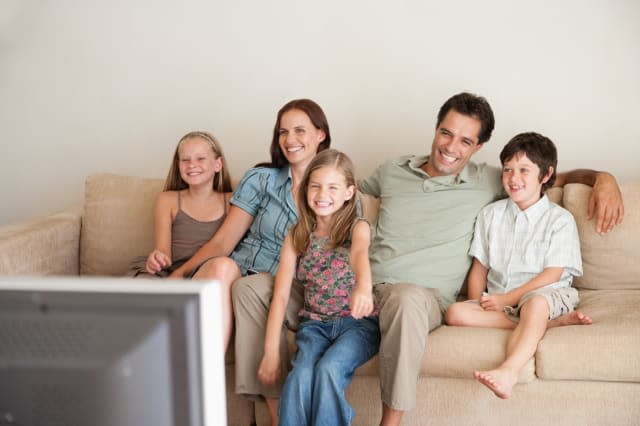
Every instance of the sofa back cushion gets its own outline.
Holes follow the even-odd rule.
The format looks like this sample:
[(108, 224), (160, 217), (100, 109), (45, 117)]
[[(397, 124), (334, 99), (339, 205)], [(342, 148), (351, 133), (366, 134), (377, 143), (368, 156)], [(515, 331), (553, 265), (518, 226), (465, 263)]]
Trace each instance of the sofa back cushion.
[(591, 194), (591, 187), (579, 184), (565, 185), (563, 202), (564, 206), (573, 214), (577, 224), (580, 236), (584, 275), (574, 280), (574, 287), (582, 289), (640, 289), (640, 262), (638, 262), (638, 249), (637, 242), (640, 238), (640, 183), (628, 183), (620, 185), (623, 197), (625, 210), (625, 216), (622, 224), (615, 227), (609, 234), (601, 235), (595, 232), (595, 219), (587, 220), (588, 199)]
[(87, 178), (85, 184), (85, 199), (80, 242), (80, 275), (123, 275), (127, 272), (130, 263), (134, 257), (148, 254), (153, 249), (153, 213), (156, 196), (162, 189), (164, 181), (160, 179), (153, 179), (105, 174), (94, 174)]

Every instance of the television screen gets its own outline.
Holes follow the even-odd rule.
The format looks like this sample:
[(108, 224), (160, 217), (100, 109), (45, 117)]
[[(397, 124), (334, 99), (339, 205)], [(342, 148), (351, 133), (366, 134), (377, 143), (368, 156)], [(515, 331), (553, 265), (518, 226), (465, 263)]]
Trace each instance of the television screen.
[(0, 425), (93, 426), (205, 426), (226, 424), (225, 380), (219, 292), (216, 283), (201, 281), (137, 280), (125, 278), (96, 278), (62, 277), (32, 278), (0, 277)]

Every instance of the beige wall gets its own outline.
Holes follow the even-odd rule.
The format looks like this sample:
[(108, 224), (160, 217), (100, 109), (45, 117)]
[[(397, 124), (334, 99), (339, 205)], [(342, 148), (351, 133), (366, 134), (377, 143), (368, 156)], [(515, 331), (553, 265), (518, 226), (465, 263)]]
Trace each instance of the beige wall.
[(496, 164), (499, 150), (514, 133), (534, 129), (552, 138), (559, 147), (561, 169), (584, 167), (610, 170), (622, 180), (639, 180), (637, 149), (640, 137), (640, 2), (635, 0), (443, 1), (381, 1), (359, 0), (295, 1), (41, 0), (1, 0), (0, 5), (0, 203), (0, 223), (50, 213), (82, 200), (84, 176), (98, 171), (144, 176), (164, 177), (177, 139), (190, 129), (210, 130), (221, 139), (235, 178), (253, 164), (266, 159), (275, 113), (284, 102), (297, 97), (312, 97), (324, 107), (331, 124), (335, 147), (347, 151), (356, 161), (360, 175), (368, 175), (379, 162), (397, 154), (426, 152), (432, 137), (437, 109), (447, 97), (464, 89), (487, 96), (498, 120), (493, 138), (476, 158)]

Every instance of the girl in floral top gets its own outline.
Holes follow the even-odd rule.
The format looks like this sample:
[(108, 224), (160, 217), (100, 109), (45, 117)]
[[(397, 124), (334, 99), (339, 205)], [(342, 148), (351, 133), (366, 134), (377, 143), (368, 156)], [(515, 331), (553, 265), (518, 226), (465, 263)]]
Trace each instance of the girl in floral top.
[(374, 304), (368, 253), (370, 241), (370, 226), (365, 220), (356, 217), (354, 165), (344, 153), (330, 149), (317, 154), (308, 167), (298, 192), (299, 219), (284, 241), (267, 323), (264, 354), (258, 373), (259, 380), (266, 385), (272, 385), (278, 379), (280, 362), (279, 343), (287, 304), (294, 275), (304, 285), (304, 305), (300, 312), (301, 324), (296, 336), (297, 351), (292, 362), (293, 368), (286, 379), (279, 406), (280, 425), (309, 425), (334, 424), (349, 425), (356, 414), (345, 399), (344, 391), (351, 381), (354, 371), (377, 353), (380, 339), (376, 310)]

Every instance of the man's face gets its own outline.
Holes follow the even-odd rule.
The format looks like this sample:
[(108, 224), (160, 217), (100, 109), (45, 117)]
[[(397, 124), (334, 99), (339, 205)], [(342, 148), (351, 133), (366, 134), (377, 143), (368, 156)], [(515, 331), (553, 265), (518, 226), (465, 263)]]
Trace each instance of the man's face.
[(481, 122), (476, 118), (461, 114), (454, 110), (450, 110), (436, 129), (430, 157), (426, 165), (425, 171), (431, 176), (458, 175), (462, 170), (472, 155), (480, 149), (483, 145), (479, 143), (479, 134), (481, 130)]

